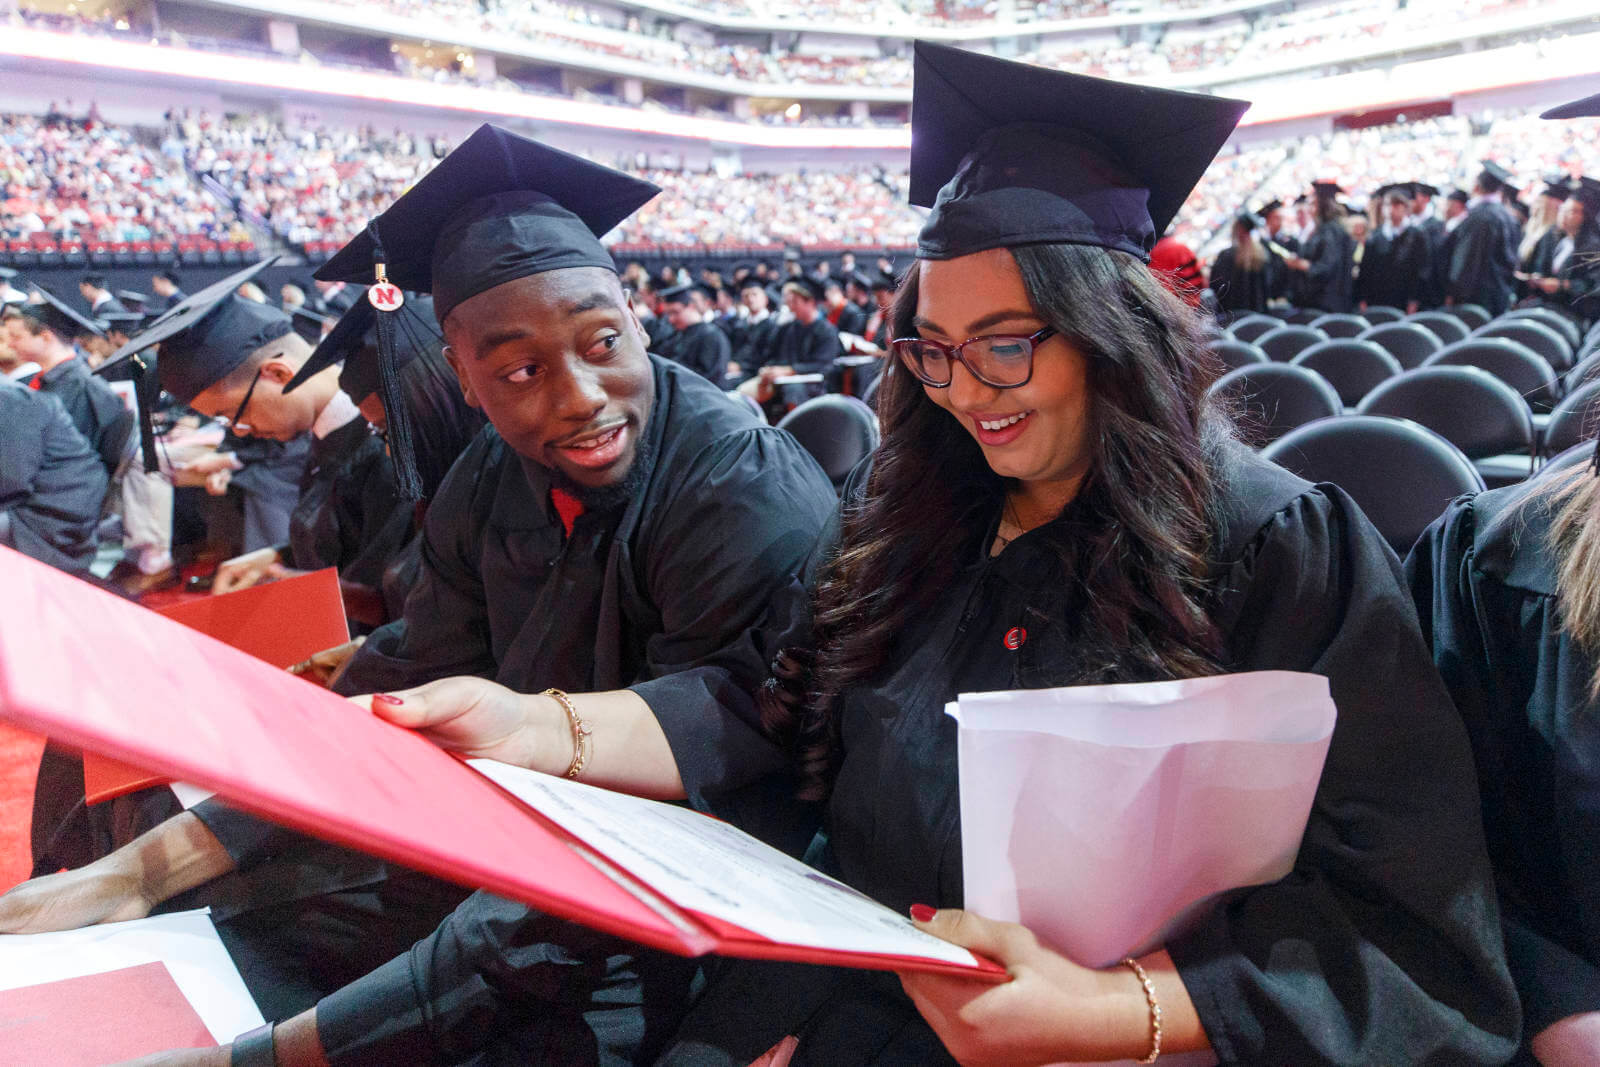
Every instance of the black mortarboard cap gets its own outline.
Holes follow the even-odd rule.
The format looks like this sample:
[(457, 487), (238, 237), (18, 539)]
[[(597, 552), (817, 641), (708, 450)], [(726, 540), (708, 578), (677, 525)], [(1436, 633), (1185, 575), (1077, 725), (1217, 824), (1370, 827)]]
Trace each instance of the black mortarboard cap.
[(1259, 215), (1248, 211), (1239, 214), (1235, 219), (1235, 224), (1242, 224), (1252, 231), (1266, 227), (1265, 220)]
[(1411, 194), (1413, 199), (1425, 195), (1431, 199), (1440, 195), (1440, 189), (1432, 184), (1421, 182), (1411, 182)]
[(761, 279), (752, 274), (741, 280), (738, 286), (739, 291), (742, 292), (747, 289), (753, 288), (766, 289), (766, 284)]
[[(320, 344), (324, 337), (324, 330), (331, 323), (335, 321), (332, 317), (323, 315), (303, 305), (296, 307), (289, 313), (294, 331), (312, 346)], [(363, 301), (351, 306), (359, 306)]]
[(1564, 174), (1552, 174), (1542, 177), (1545, 188), (1541, 191), (1541, 195), (1546, 196), (1558, 201), (1564, 201), (1572, 192), (1570, 181)]
[(41, 323), (59, 336), (69, 341), (85, 334), (104, 336), (104, 331), (99, 324), (79, 313), (47, 291), (41, 288), (36, 288), (28, 301), (18, 306), (18, 310), (23, 316)]
[(1312, 189), (1319, 197), (1330, 198), (1345, 192), (1338, 182), (1330, 179), (1319, 179), (1311, 183)]
[(895, 290), (898, 286), (898, 280), (893, 273), (880, 270), (872, 279), (870, 288), (874, 290)]
[(1145, 259), (1249, 104), (1225, 98), (1144, 87), (1033, 66), (926, 42), (915, 44), (910, 203), (933, 207), (919, 238), (918, 257), (945, 259), (994, 248), (1036, 243), (1074, 243), (1119, 250)]
[(825, 299), (825, 289), (822, 281), (809, 274), (801, 274), (784, 280), (784, 287), (797, 286), (806, 292), (814, 301), (821, 302)]
[(666, 289), (660, 292), (660, 298), (664, 303), (685, 304), (690, 303), (692, 293), (696, 287), (691, 284), (683, 284)]
[(1513, 174), (1502, 165), (1492, 159), (1485, 159), (1480, 161), (1482, 172), (1491, 178), (1500, 186), (1513, 181)]
[(161, 387), (186, 404), (241, 365), (253, 351), (291, 331), (290, 317), (275, 307), (237, 297), (235, 290), (274, 263), (274, 256), (223, 279), (189, 297), (157, 318), (150, 326), (117, 351), (102, 365), (103, 369), (159, 344)]
[(389, 281), (404, 290), (433, 293), (435, 310), (442, 321), (460, 302), (503, 283), (550, 270), (582, 266), (615, 267), (599, 238), (660, 192), (657, 186), (486, 123), (371, 223), (374, 229), (355, 237), (316, 272), (317, 279), (371, 284), (380, 243)]
[(138, 331), (145, 320), (146, 316), (139, 312), (130, 311), (126, 312), (110, 312), (98, 316), (98, 321), (102, 324), (108, 333), (113, 328), (130, 337)]
[(1554, 107), (1541, 113), (1540, 117), (1544, 119), (1564, 119), (1600, 116), (1600, 92), (1584, 98)]
[(1258, 214), (1264, 217), (1274, 211), (1285, 207), (1284, 203), (1278, 199), (1271, 199), (1259, 208)]
[(1469, 194), (1463, 190), (1459, 189), (1453, 189), (1447, 194), (1446, 199), (1453, 200), (1463, 204), (1469, 203), (1470, 199)]
[(149, 297), (145, 294), (131, 290), (119, 290), (115, 295), (119, 301), (129, 306), (131, 310), (139, 310), (145, 307), (149, 302)]

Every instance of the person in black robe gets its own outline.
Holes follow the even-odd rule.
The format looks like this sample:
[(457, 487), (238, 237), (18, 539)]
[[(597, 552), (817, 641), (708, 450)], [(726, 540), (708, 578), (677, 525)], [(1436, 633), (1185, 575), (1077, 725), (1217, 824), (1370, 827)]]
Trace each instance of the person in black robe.
[(1210, 286), (1220, 310), (1234, 315), (1252, 312), (1265, 313), (1270, 296), (1271, 279), (1269, 254), (1257, 239), (1256, 233), (1265, 224), (1259, 216), (1247, 213), (1236, 218), (1231, 229), (1232, 243), (1218, 254), (1210, 273)]
[(772, 312), (768, 293), (764, 283), (753, 275), (740, 282), (739, 298), (744, 313), (734, 332), (732, 361), (738, 368), (730, 373), (731, 382), (738, 384), (753, 376), (768, 362), (778, 324), (776, 316)]
[[(387, 267), (396, 284), (429, 285), (466, 395), (493, 422), (459, 460), (427, 511), (422, 570), (400, 619), (372, 634), (335, 687), (345, 693), (393, 690), (446, 678), (445, 686), (482, 685), (568, 727), (561, 706), (538, 690), (561, 686), (592, 728), (592, 772), (611, 776), (635, 737), (655, 741), (676, 756), (677, 794), (695, 805), (729, 815), (773, 790), (764, 779), (785, 766), (781, 753), (761, 734), (753, 698), (777, 649), (795, 641), (804, 623), (807, 577), (821, 532), (838, 501), (827, 477), (793, 437), (770, 427), (695, 374), (648, 353), (599, 236), (656, 193), (656, 187), (486, 125), (377, 220), (377, 231), (396, 235)], [(107, 874), (197, 839), (201, 877), (230, 871), (209, 885), (162, 886), (154, 894), (179, 907), (202, 901), (224, 906), (223, 936), (268, 1017), (283, 1017), (386, 960), (439, 922), (437, 882), (269, 826), (209, 801), (101, 865)], [(345, 999), (345, 1019), (360, 1036), (368, 1006), (415, 1003), (418, 989), (387, 966)], [(539, 918), (481, 894), (466, 905), (458, 928), (481, 931), (474, 908), (511, 930), (539, 929)], [(375, 255), (370, 231), (323, 267), (322, 276), (366, 277)], [(0, 923), (13, 930), (29, 898), (48, 900), (52, 886), (40, 881), (0, 901)], [(663, 980), (679, 991), (688, 975), (674, 962)], [(626, 461), (593, 454), (622, 441)], [(404, 706), (421, 707), (428, 697), (411, 690)], [(525, 188), (522, 175), (539, 175), (540, 189)], [(611, 990), (630, 980), (619, 964)], [(501, 184), (486, 193), (486, 173)]]
[(1551, 538), (1559, 514), (1568, 500), (1576, 502), (1579, 525), (1594, 525), (1595, 474), (1589, 469), (1593, 448), (1585, 446), (1529, 482), (1460, 499), (1423, 535), (1406, 561), (1407, 576), (1436, 662), (1468, 729), (1477, 762), (1484, 822), (1494, 866), (1508, 959), (1525, 1010), (1523, 1062), (1532, 1063), (1540, 1033), (1565, 1018), (1587, 1014), (1600, 1023), (1600, 889), (1589, 875), (1588, 859), (1600, 845), (1600, 777), (1593, 765), (1600, 748), (1600, 725), (1593, 688), (1599, 660), (1563, 617), (1563, 602), (1576, 594), (1564, 578), (1573, 564)]
[(1411, 197), (1411, 214), (1410, 225), (1422, 234), (1426, 246), (1427, 264), (1419, 299), (1419, 310), (1436, 309), (1444, 304), (1447, 262), (1444, 258), (1445, 224), (1433, 210), (1433, 201), (1439, 194), (1439, 188), (1424, 182), (1411, 182), (1408, 190)]
[(1487, 169), (1477, 177), (1465, 217), (1451, 232), (1446, 294), (1452, 304), (1478, 304), (1494, 316), (1504, 313), (1509, 307), (1516, 263), (1511, 243), (1511, 229), (1508, 213), (1498, 202), (1497, 195), (1502, 183)]
[(58, 403), (46, 395), (0, 378), (0, 424), (5, 427), (6, 440), (0, 450), (0, 544), (80, 577), (88, 573), (97, 548), (97, 528), (108, 479), (98, 457)]
[(1420, 308), (1427, 277), (1429, 254), (1426, 235), (1410, 223), (1410, 200), (1402, 191), (1391, 190), (1383, 196), (1383, 222), (1369, 241), (1367, 254), (1357, 286), (1358, 301), (1364, 306), (1387, 306), (1411, 313)]
[(1299, 255), (1300, 243), (1296, 235), (1289, 232), (1285, 225), (1286, 209), (1280, 200), (1274, 199), (1262, 206), (1257, 214), (1263, 219), (1265, 225), (1261, 237), (1269, 256), (1268, 275), (1268, 301), (1292, 301), (1294, 287), (1300, 275), (1288, 269), (1287, 261)]
[(28, 387), (56, 398), (80, 433), (88, 440), (99, 457), (109, 479), (115, 476), (131, 452), (135, 417), (106, 383), (94, 376), (87, 361), (74, 346), (72, 338), (80, 333), (103, 333), (99, 328), (41, 289), (38, 300), (16, 306), (17, 313), (6, 319), (9, 343), (20, 358), (40, 364), (41, 370)]
[(1560, 207), (1557, 224), (1541, 241), (1535, 252), (1535, 264), (1526, 281), (1536, 303), (1555, 308), (1581, 321), (1593, 314), (1592, 308), (1585, 314), (1589, 296), (1600, 287), (1600, 227), (1596, 221), (1600, 214), (1600, 182), (1584, 178)]
[(181, 277), (175, 269), (162, 269), (152, 275), (151, 286), (154, 294), (162, 300), (162, 310), (169, 310), (176, 307), (185, 301), (188, 295), (181, 288)]
[(1354, 242), (1344, 224), (1346, 212), (1336, 199), (1340, 187), (1330, 182), (1316, 182), (1314, 186), (1315, 226), (1302, 243), (1299, 255), (1286, 260), (1286, 266), (1299, 276), (1297, 305), (1333, 313), (1348, 313), (1353, 309), (1354, 263)]
[(769, 420), (775, 423), (789, 410), (808, 399), (826, 392), (825, 383), (779, 383), (777, 379), (793, 376), (814, 374), (826, 376), (832, 372), (834, 362), (843, 352), (838, 330), (828, 321), (823, 311), (823, 286), (817, 280), (802, 274), (784, 283), (782, 290), (783, 300), (792, 317), (776, 329), (769, 354), (757, 377), (741, 386), (766, 408)]
[(729, 339), (716, 325), (705, 320), (694, 299), (695, 285), (683, 285), (662, 292), (663, 316), (675, 332), (658, 344), (656, 350), (660, 355), (684, 366), (720, 386), (727, 376), (732, 358), (732, 348)]

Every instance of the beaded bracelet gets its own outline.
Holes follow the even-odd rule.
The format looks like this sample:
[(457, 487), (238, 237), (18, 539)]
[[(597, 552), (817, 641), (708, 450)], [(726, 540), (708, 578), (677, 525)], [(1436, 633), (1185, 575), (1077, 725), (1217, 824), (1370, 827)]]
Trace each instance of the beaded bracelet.
[(1162, 1041), (1162, 1013), (1154, 986), (1144, 969), (1138, 961), (1130, 957), (1122, 960), (1123, 964), (1132, 969), (1141, 984), (1149, 1007), (1151, 1020), (1151, 1049), (1147, 1056), (1137, 1061), (1140, 1064), (1154, 1064), (1161, 1053)]
[(579, 715), (568, 694), (558, 689), (551, 688), (544, 691), (541, 695), (552, 697), (561, 705), (568, 719), (573, 736), (574, 752), (573, 758), (565, 773), (567, 779), (576, 779), (584, 768), (590, 755), (592, 729)]

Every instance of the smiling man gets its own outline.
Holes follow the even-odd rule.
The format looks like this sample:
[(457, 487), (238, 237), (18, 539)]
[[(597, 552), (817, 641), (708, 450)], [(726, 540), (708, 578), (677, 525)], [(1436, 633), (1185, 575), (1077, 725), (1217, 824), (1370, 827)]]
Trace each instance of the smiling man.
[[(400, 619), (376, 631), (351, 661), (338, 689), (385, 694), (377, 707), (402, 711), (448, 748), (453, 723), (505, 722), (502, 743), (477, 753), (603, 786), (685, 801), (776, 834), (791, 829), (809, 839), (809, 825), (781, 821), (791, 782), (773, 776), (787, 761), (762, 733), (755, 697), (778, 650), (796, 644), (809, 626), (806, 585), (820, 536), (838, 503), (828, 478), (792, 436), (768, 425), (695, 373), (651, 354), (600, 236), (656, 194), (656, 187), (495, 128), (483, 127), (375, 221), (383, 247), (363, 235), (323, 267), (320, 277), (369, 281), (377, 252), (386, 260), (389, 280), (407, 291), (429, 290), (463, 393), (492, 423), (454, 465), (426, 512), (421, 571)], [(597, 1023), (603, 1044), (627, 1051), (650, 1039), (653, 1005), (682, 996), (692, 964), (626, 958), (626, 948), (487, 894), (473, 895), (411, 951), (360, 977), (416, 940), (402, 934), (433, 914), (436, 882), (296, 837), (208, 801), (85, 871), (27, 883), (0, 901), (0, 930), (59, 928), (134, 914), (226, 873), (237, 885), (221, 930), (266, 1016), (279, 1019), (337, 989), (280, 1033), (276, 1062), (450, 1062), (491, 1041), (546, 1042), (552, 1035), (526, 1031), (526, 991), (552, 983), (609, 1001), (616, 1024)], [(234, 1062), (272, 1062), (271, 1037), (245, 1039)], [(194, 1062), (228, 1062), (226, 1051), (195, 1055)]]

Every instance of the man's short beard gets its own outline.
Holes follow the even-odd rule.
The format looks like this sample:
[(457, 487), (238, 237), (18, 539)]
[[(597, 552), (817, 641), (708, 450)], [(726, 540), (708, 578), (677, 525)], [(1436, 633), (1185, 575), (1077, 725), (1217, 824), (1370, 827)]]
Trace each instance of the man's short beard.
[(656, 458), (654, 443), (648, 434), (642, 434), (640, 438), (631, 464), (621, 480), (612, 484), (597, 487), (580, 484), (559, 468), (548, 468), (551, 484), (578, 499), (586, 512), (602, 513), (622, 509), (637, 496), (651, 475)]

